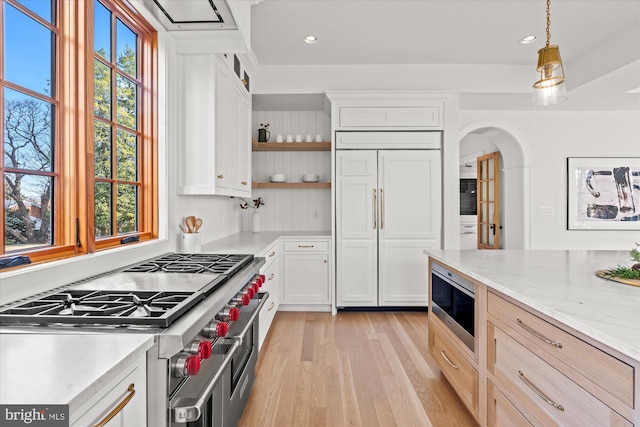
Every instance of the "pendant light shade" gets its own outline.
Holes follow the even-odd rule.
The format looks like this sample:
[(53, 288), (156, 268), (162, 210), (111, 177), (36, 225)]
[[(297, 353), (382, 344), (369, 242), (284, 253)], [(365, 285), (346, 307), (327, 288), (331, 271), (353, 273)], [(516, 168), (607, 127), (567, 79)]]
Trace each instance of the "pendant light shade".
[(538, 78), (533, 87), (533, 106), (544, 106), (556, 104), (564, 101), (568, 98), (565, 83), (565, 76), (558, 45), (550, 45), (550, 0), (547, 0), (547, 25), (546, 29), (547, 37), (546, 46), (542, 48), (538, 51), (538, 55), (537, 68)]

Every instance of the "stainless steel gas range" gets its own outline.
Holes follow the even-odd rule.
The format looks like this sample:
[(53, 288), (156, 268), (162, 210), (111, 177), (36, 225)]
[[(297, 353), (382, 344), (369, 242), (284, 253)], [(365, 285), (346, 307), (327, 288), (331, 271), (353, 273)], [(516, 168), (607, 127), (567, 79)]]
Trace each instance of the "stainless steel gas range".
[(222, 427), (235, 426), (241, 416), (254, 380), (258, 348), (258, 313), (269, 295), (258, 291), (265, 279), (258, 274), (265, 259), (246, 255), (184, 254), (171, 253), (69, 285), (0, 307), (0, 328), (16, 330), (76, 331), (80, 333), (138, 333), (155, 335), (154, 345), (147, 353), (147, 409), (149, 426), (218, 426)]

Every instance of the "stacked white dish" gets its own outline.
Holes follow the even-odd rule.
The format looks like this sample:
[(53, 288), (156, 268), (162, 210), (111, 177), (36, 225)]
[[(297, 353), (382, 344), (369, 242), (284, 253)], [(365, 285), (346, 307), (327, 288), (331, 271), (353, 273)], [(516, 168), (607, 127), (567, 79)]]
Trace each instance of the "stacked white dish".
[(273, 183), (282, 183), (286, 182), (287, 178), (286, 174), (280, 173), (278, 174), (274, 174), (270, 176), (270, 181)]
[(308, 183), (312, 183), (319, 182), (319, 175), (315, 174), (303, 174), (302, 177), (302, 182)]

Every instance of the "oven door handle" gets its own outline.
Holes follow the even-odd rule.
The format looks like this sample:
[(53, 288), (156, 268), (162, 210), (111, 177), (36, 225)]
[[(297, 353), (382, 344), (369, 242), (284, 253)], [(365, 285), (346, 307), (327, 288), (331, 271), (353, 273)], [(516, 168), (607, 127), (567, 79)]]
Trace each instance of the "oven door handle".
[(269, 292), (261, 292), (262, 297), (256, 308), (252, 314), (248, 322), (244, 326), (241, 332), (237, 335), (231, 336), (226, 338), (234, 340), (240, 344), (241, 346), (245, 337), (252, 325), (256, 317), (258, 316), (261, 309), (268, 299), (269, 297)]
[(230, 363), (232, 358), (242, 342), (234, 340), (222, 363), (208, 384), (205, 391), (196, 399), (183, 397), (177, 399), (171, 410), (174, 423), (180, 423), (193, 422), (198, 420), (202, 414), (201, 408), (205, 405), (218, 381), (225, 370), (226, 366)]

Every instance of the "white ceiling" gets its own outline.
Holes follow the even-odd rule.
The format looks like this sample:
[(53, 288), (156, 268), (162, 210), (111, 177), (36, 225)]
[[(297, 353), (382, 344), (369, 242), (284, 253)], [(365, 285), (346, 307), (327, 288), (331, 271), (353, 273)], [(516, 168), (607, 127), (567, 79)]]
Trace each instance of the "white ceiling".
[[(546, 0), (390, 0), (266, 0), (252, 7), (252, 47), (260, 66), (300, 65), (350, 65), (427, 64), (531, 66), (533, 79), (538, 50), (545, 44)], [(594, 99), (594, 94), (604, 97), (599, 102), (615, 104), (616, 109), (640, 110), (640, 94), (625, 94), (640, 85), (640, 0), (551, 0), (551, 44), (559, 44), (566, 72), (570, 98), (582, 95)], [(528, 34), (538, 34), (538, 41), (528, 45), (519, 44), (519, 39)], [(494, 102), (511, 104), (519, 97), (511, 92), (507, 97), (497, 97)], [(319, 41), (311, 46), (302, 40), (308, 33), (317, 36)], [(526, 94), (522, 93), (522, 102), (529, 104), (529, 98)], [(603, 99), (611, 95), (615, 90), (615, 99)], [(473, 96), (466, 100), (473, 104)], [(492, 89), (494, 95), (500, 94)]]

